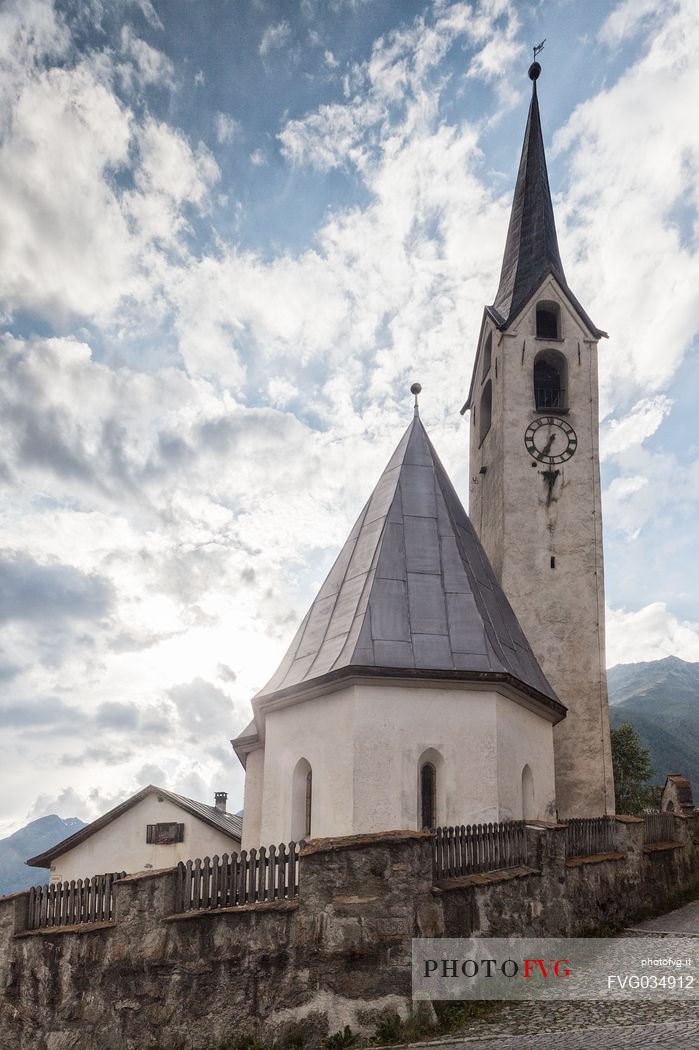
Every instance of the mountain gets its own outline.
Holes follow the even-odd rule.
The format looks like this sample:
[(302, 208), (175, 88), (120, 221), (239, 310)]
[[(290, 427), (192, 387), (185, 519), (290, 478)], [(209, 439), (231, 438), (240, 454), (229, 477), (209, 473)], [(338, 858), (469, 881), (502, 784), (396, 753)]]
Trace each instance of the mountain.
[(49, 873), (47, 869), (29, 867), (24, 863), (27, 858), (40, 854), (86, 825), (77, 817), (63, 819), (54, 814), (37, 819), (0, 841), (0, 896), (16, 892), (48, 881)]
[(643, 744), (650, 747), (653, 765), (658, 783), (664, 783), (667, 773), (682, 773), (692, 781), (695, 798), (699, 795), (699, 663), (689, 663), (674, 656), (655, 661), (615, 666), (608, 671), (608, 683), (611, 721), (614, 726), (624, 722), (630, 722), (637, 731)]

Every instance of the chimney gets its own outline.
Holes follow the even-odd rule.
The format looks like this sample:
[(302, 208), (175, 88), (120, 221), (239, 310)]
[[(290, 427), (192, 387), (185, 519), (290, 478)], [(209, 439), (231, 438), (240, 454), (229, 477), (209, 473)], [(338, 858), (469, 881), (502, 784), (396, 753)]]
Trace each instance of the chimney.
[(215, 792), (215, 808), (220, 811), (225, 813), (227, 806), (227, 792), (223, 791)]

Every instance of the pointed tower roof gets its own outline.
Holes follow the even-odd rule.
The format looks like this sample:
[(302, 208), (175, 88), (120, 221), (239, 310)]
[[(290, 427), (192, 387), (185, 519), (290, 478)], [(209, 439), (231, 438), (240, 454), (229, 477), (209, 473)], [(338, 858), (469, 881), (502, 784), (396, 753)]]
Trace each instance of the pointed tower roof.
[(566, 711), (546, 679), (495, 576), (466, 513), (415, 410), (415, 416), (398, 445), (275, 674), (254, 700), (256, 709), (260, 702), (287, 697), (348, 677), (441, 679), (508, 682), (547, 708), (554, 722), (564, 717)]
[(607, 334), (595, 326), (568, 286), (560, 256), (547, 171), (536, 84), (541, 68), (538, 62), (534, 62), (528, 71), (532, 82), (532, 94), (513, 202), (498, 290), (493, 305), (488, 309), (500, 329), (507, 328), (533, 296), (545, 278), (550, 274), (555, 277), (574, 309), (594, 335), (599, 338)]

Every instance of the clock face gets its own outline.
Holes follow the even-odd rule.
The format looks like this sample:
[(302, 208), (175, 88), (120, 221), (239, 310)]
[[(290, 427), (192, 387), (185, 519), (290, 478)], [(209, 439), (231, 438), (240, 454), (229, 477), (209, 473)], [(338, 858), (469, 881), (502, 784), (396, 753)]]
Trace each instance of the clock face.
[(547, 464), (560, 464), (571, 458), (577, 449), (577, 437), (572, 427), (562, 418), (551, 416), (544, 416), (536, 419), (527, 427), (524, 438), (527, 450), (534, 459)]

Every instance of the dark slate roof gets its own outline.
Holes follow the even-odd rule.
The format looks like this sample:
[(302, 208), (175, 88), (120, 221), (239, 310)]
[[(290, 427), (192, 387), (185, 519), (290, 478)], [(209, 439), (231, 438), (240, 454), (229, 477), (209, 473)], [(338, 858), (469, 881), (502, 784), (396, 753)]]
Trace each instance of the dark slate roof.
[(311, 684), (356, 674), (385, 677), (448, 678), (459, 680), (510, 680), (555, 711), (558, 721), (566, 712), (544, 675), (497, 580), (466, 513), (416, 412), (275, 674), (255, 700), (305, 691)]
[(239, 843), (242, 837), (242, 816), (223, 812), (214, 806), (210, 806), (155, 786), (149, 785), (117, 806), (45, 852), (26, 861), (27, 865), (39, 867), (49, 867), (55, 858), (64, 854), (109, 824), (150, 794), (159, 794), (181, 808), (219, 830)]
[(533, 79), (533, 90), (516, 184), (499, 285), (495, 300), (489, 312), (500, 329), (506, 329), (530, 300), (546, 277), (551, 274), (555, 277), (572, 306), (597, 339), (607, 334), (595, 326), (571, 291), (566, 280), (560, 256), (547, 171), (536, 84)]

